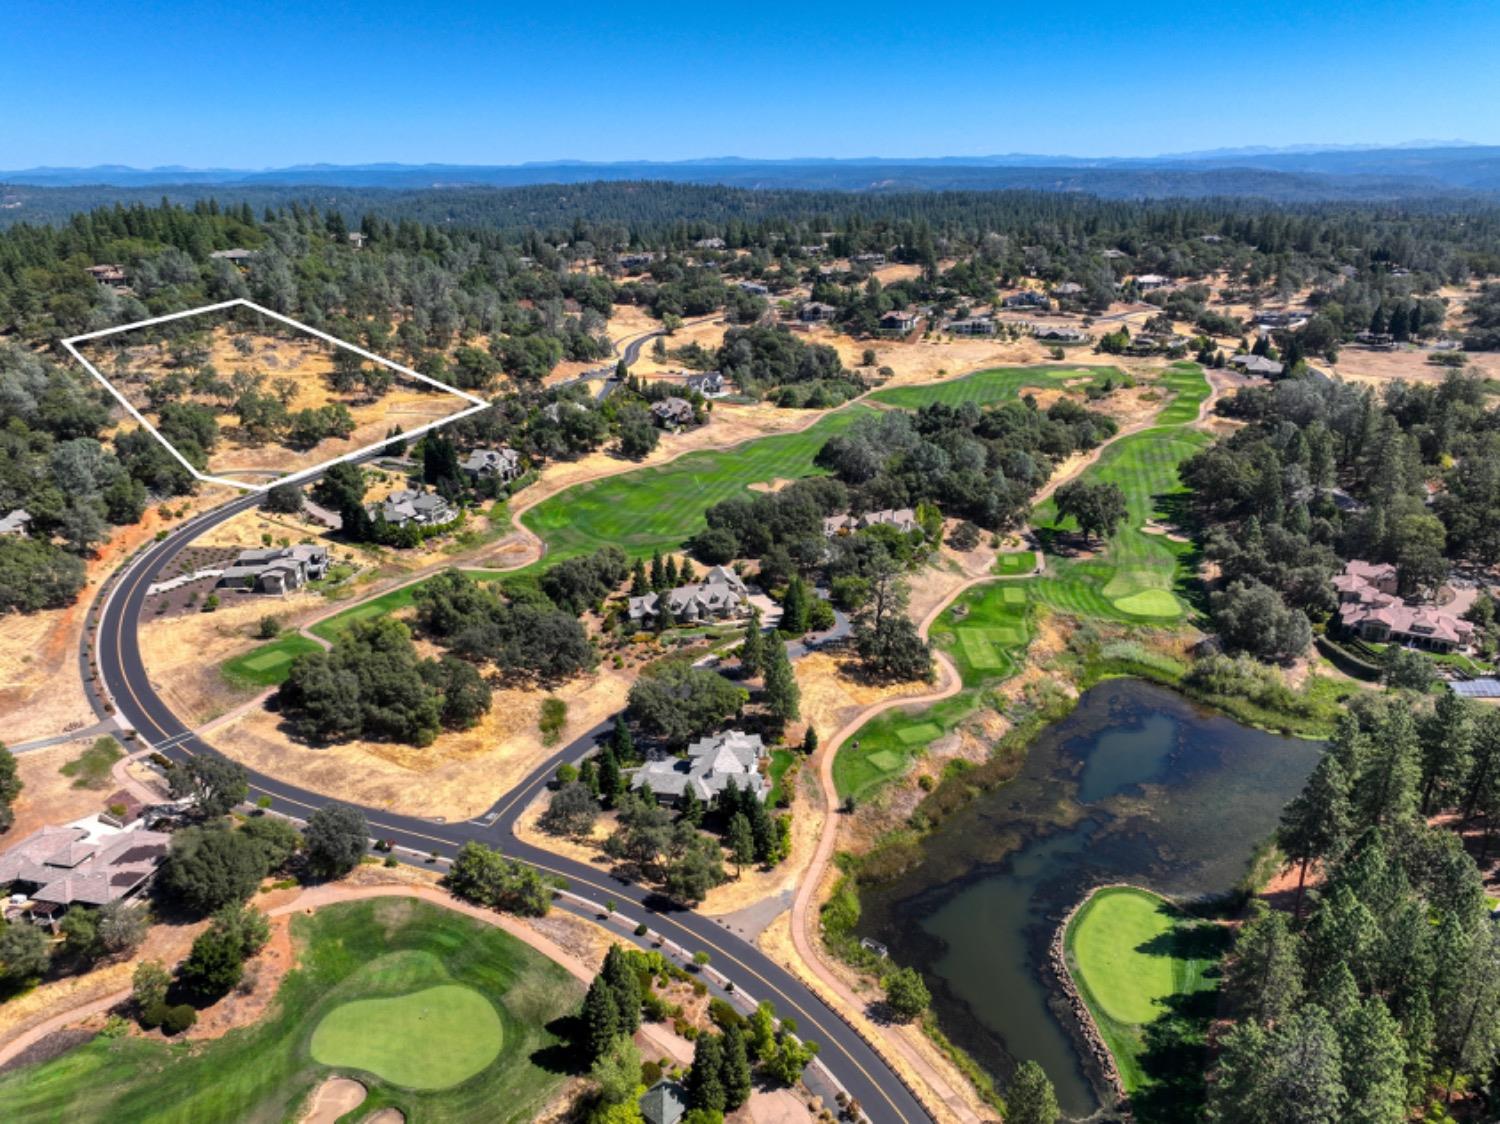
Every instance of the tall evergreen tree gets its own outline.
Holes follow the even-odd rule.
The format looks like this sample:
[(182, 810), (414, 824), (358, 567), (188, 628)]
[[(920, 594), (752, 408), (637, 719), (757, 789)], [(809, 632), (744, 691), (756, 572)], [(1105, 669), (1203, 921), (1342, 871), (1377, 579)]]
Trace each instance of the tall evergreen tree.
[(738, 1108), (747, 1101), (752, 1090), (752, 1073), (745, 1036), (739, 1024), (731, 1023), (725, 1030), (722, 1037), (722, 1065), (721, 1081), (725, 1094), (725, 1111), (730, 1112)]
[(782, 599), (782, 615), (779, 627), (781, 631), (793, 636), (799, 636), (807, 631), (811, 611), (810, 594), (806, 583), (800, 575), (794, 574), (789, 582)]
[(714, 1112), (724, 1112), (727, 1102), (726, 1090), (722, 1081), (723, 1055), (719, 1036), (711, 1034), (700, 1034), (695, 1042), (693, 1061), (687, 1077), (687, 1099), (689, 1107)]
[(620, 944), (612, 944), (606, 956), (600, 973), (611, 990), (618, 1017), (618, 1033), (632, 1035), (640, 1028), (642, 997), (639, 979)]
[(1297, 1006), (1302, 996), (1302, 978), (1299, 949), (1285, 913), (1268, 909), (1261, 903), (1257, 916), (1242, 928), (1235, 942), (1234, 953), (1226, 972), (1225, 992), (1237, 1008), (1250, 1018), (1267, 1024), (1279, 1021)]
[(764, 665), (764, 697), (767, 708), (781, 725), (800, 717), (800, 692), (784, 643), (774, 639), (767, 648)]
[(1404, 1073), (1407, 1058), (1399, 1027), (1380, 997), (1372, 996), (1352, 1009), (1338, 1021), (1342, 1066), (1342, 1082), (1346, 1095), (1341, 1119), (1348, 1124), (1398, 1124), (1406, 1118), (1406, 1085)]
[(1357, 822), (1367, 824), (1389, 824), (1406, 820), (1416, 813), (1421, 772), (1420, 755), (1415, 722), (1409, 706), (1403, 701), (1388, 701), (1371, 739), (1371, 748), (1362, 772), (1355, 781), (1353, 798)]
[(1324, 755), (1299, 795), (1290, 802), (1283, 811), (1277, 835), (1277, 843), (1289, 861), (1300, 866), (1294, 916), (1301, 918), (1306, 878), (1309, 866), (1314, 860), (1326, 860), (1336, 854), (1347, 842), (1351, 826), (1348, 781), (1337, 757), (1330, 752)]
[(1459, 794), (1471, 768), (1475, 728), (1472, 711), (1474, 703), (1450, 691), (1445, 691), (1439, 698), (1431, 714), (1425, 716), (1420, 726), (1422, 773), (1420, 809), (1424, 816), (1441, 809), (1450, 807)]
[(736, 878), (741, 875), (743, 866), (755, 860), (755, 843), (750, 821), (743, 812), (735, 812), (730, 819), (726, 833), (726, 837), (732, 858), (736, 865)]
[(739, 652), (740, 665), (745, 675), (751, 677), (759, 675), (762, 669), (766, 645), (766, 640), (762, 630), (761, 611), (756, 607), (752, 607), (750, 616), (747, 622), (744, 639)]
[(591, 1061), (603, 1057), (620, 1031), (620, 1018), (613, 991), (601, 972), (591, 983), (585, 998), (583, 1014), (586, 1041)]
[(657, 592), (661, 592), (667, 589), (664, 561), (661, 552), (658, 548), (653, 554), (650, 569), (650, 580), (652, 589)]

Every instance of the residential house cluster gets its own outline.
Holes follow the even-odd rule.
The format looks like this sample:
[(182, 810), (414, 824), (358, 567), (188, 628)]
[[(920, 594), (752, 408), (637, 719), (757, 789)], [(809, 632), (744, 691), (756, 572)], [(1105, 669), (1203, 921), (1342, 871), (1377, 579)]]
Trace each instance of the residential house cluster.
[(1468, 645), (1473, 638), (1473, 624), (1437, 606), (1404, 599), (1398, 595), (1397, 568), (1390, 564), (1351, 560), (1342, 572), (1332, 579), (1339, 600), (1338, 619), (1342, 626), (1365, 640), (1376, 642), (1390, 642), (1437, 652), (1451, 652)]
[(687, 758), (668, 757), (650, 761), (635, 770), (631, 778), (631, 788), (651, 790), (660, 800), (678, 802), (690, 788), (702, 803), (711, 803), (732, 781), (741, 791), (750, 790), (761, 802), (767, 798), (770, 786), (759, 767), (767, 755), (761, 737), (739, 731), (729, 731), (701, 739), (687, 746)]
[(828, 537), (851, 533), (878, 525), (892, 526), (905, 533), (920, 529), (914, 510), (910, 508), (877, 510), (857, 516), (852, 514), (827, 516), (823, 521), (824, 534)]
[(722, 566), (715, 566), (698, 582), (682, 586), (663, 593), (654, 592), (629, 598), (628, 613), (630, 621), (641, 623), (654, 621), (661, 613), (664, 598), (673, 618), (680, 623), (694, 623), (747, 616), (750, 610), (748, 590), (743, 580), (732, 571)]
[(326, 547), (303, 544), (289, 547), (242, 550), (233, 563), (222, 571), (216, 584), (220, 587), (269, 594), (283, 594), (301, 588), (309, 581), (324, 578), (329, 566), (329, 555)]

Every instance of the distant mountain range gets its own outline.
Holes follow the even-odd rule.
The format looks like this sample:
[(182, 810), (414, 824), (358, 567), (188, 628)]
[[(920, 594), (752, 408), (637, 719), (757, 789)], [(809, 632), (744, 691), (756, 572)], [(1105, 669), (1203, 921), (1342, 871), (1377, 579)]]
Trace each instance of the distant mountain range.
[(1078, 193), (1121, 199), (1240, 197), (1283, 203), (1329, 201), (1362, 202), (1436, 200), (1485, 202), (1500, 199), (1500, 147), (1456, 141), (1423, 141), (1391, 146), (1299, 146), (1285, 149), (1241, 148), (1145, 157), (1095, 158), (1034, 154), (923, 158), (817, 158), (769, 160), (725, 156), (679, 161), (594, 162), (569, 160), (508, 165), (312, 164), (269, 169), (99, 166), (84, 168), (43, 167), (0, 172), (0, 228), (18, 221), (56, 221), (74, 211), (112, 202), (152, 202), (164, 195), (179, 203), (206, 197), (271, 204), (324, 189), (373, 194), (642, 180), (761, 189), (882, 193), (953, 190), (1023, 190)]

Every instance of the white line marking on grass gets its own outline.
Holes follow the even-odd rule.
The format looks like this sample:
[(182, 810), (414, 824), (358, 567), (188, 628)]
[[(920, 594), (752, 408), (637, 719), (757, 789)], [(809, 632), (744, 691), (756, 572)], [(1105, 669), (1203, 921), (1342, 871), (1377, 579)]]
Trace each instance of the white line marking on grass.
[[(65, 349), (109, 391), (141, 426), (149, 432), (198, 480), (254, 492), (266, 492), (275, 484), (291, 483), (320, 473), (340, 462), (357, 460), (384, 447), (395, 440), (408, 440), (488, 408), (490, 403), (473, 394), (427, 376), (393, 360), (383, 357), (243, 298), (230, 300), (69, 337), (60, 341)], [(201, 314), (226, 310), (237, 306), (250, 309), (406, 376), (444, 391), (471, 403), (468, 409), (379, 440), (368, 445), (322, 463), (281, 477), (269, 484), (257, 484), (199, 472), (146, 418), (77, 348), (76, 344)]]

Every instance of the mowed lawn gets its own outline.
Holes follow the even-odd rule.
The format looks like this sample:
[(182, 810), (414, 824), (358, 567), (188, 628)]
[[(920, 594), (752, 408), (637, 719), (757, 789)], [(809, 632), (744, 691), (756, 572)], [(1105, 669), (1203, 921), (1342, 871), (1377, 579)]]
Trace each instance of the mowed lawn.
[(548, 564), (614, 544), (632, 555), (647, 555), (656, 549), (674, 549), (705, 526), (704, 512), (716, 503), (745, 492), (750, 484), (815, 475), (814, 458), (826, 441), (871, 412), (867, 406), (857, 405), (826, 416), (802, 432), (761, 438), (730, 449), (690, 453), (658, 468), (648, 468), (574, 486), (538, 504), (521, 517), (522, 522), (546, 542)]
[[(1185, 420), (1122, 437), (1107, 448), (1080, 479), (1117, 482), (1127, 497), (1127, 518), (1121, 529), (1104, 542), (1092, 544), (1092, 558), (1068, 558), (1049, 553), (1045, 575), (1030, 576), (1037, 558), (1028, 551), (1000, 555), (992, 570), (1003, 579), (967, 590), (933, 625), (930, 639), (953, 659), (962, 676), (964, 691), (934, 707), (892, 711), (876, 717), (839, 749), (833, 770), (839, 796), (863, 798), (887, 781), (906, 772), (913, 759), (962, 723), (982, 701), (984, 691), (1014, 674), (1022, 664), (1030, 638), (1030, 606), (1044, 606), (1065, 615), (1147, 625), (1173, 625), (1188, 614), (1183, 595), (1192, 576), (1193, 546), (1142, 532), (1148, 521), (1167, 517), (1172, 498), (1186, 492), (1177, 477), (1178, 464), (1210, 442), (1209, 436), (1188, 427), (1210, 387), (1197, 365), (1178, 364), (1169, 369), (1159, 384), (1177, 396), (1165, 406), (1162, 417), (1174, 409)], [(1046, 538), (1077, 529), (1071, 520), (1059, 522), (1051, 500), (1035, 509), (1032, 520)]]
[(204, 1124), (295, 1119), (311, 1091), (329, 1075), (354, 1076), (371, 1089), (361, 1115), (388, 1106), (400, 1109), (409, 1121), (529, 1121), (567, 1077), (566, 1050), (548, 1027), (577, 1010), (583, 990), (565, 971), (502, 931), (452, 911), (405, 897), (335, 905), (291, 920), (299, 965), (285, 977), (269, 1011), (260, 1021), (206, 1042), (170, 1045), (138, 1038), (96, 1039), (47, 1062), (0, 1075), (0, 1117), (11, 1124), (46, 1121), (97, 1120)]
[(915, 410), (935, 402), (954, 405), (970, 402), (985, 405), (1002, 400), (1019, 398), (1023, 390), (1031, 388), (1057, 388), (1072, 383), (1082, 386), (1085, 382), (1102, 385), (1106, 379), (1112, 378), (1118, 383), (1124, 380), (1123, 372), (1116, 367), (1082, 366), (1033, 366), (990, 369), (942, 382), (920, 386), (898, 387), (877, 391), (870, 396), (873, 401), (905, 409)]
[(1210, 923), (1198, 921), (1156, 894), (1126, 886), (1099, 889), (1070, 921), (1064, 937), (1065, 956), (1071, 974), (1119, 1068), (1128, 1093), (1137, 1091), (1150, 1080), (1145, 1061), (1145, 1027), (1175, 1008), (1182, 1011), (1197, 993), (1212, 992), (1217, 985), (1208, 973), (1215, 967), (1225, 944), (1226, 932)]
[(914, 757), (948, 734), (973, 711), (984, 688), (1012, 676), (1018, 669), (1030, 639), (1028, 586), (1033, 583), (1025, 579), (1011, 582), (997, 581), (966, 590), (934, 623), (929, 634), (935, 645), (951, 657), (959, 670), (964, 691), (931, 707), (891, 710), (871, 720), (838, 751), (833, 771), (836, 790), (841, 797), (862, 797), (907, 770)]
[(276, 639), (225, 661), (221, 667), (222, 672), (229, 681), (237, 686), (260, 688), (278, 685), (286, 679), (289, 668), (298, 655), (318, 649), (319, 644), (295, 631), (288, 631)]

